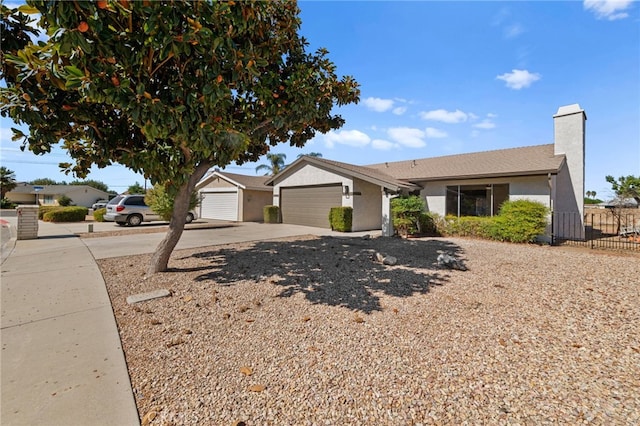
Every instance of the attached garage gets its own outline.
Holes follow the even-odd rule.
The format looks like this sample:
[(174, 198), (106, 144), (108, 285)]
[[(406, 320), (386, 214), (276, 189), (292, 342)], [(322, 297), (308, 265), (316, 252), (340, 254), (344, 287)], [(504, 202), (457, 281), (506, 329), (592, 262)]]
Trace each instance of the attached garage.
[(204, 177), (196, 187), (200, 200), (200, 216), (204, 219), (210, 219), (241, 222), (246, 221), (263, 221), (263, 207), (272, 203), (273, 188), (264, 184), (269, 177), (265, 176), (250, 176), (223, 172), (216, 170)]
[(280, 188), (280, 205), (281, 209), (282, 223), (301, 225), (324, 228), (330, 228), (329, 217), (330, 208), (342, 205), (342, 184), (332, 184), (330, 185), (305, 186), (295, 187), (286, 187)]
[(230, 192), (200, 191), (201, 203), (201, 217), (207, 219), (213, 219), (231, 221), (237, 221), (238, 217), (238, 191), (236, 190)]

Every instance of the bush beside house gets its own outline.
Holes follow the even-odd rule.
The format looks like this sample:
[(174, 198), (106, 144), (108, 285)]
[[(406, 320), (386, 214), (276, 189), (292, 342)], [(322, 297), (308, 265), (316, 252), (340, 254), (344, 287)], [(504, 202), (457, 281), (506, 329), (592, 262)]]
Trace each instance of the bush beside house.
[(60, 207), (49, 209), (42, 216), (42, 220), (48, 222), (79, 222), (84, 221), (88, 212), (88, 208), (75, 206), (71, 206), (69, 207)]
[(263, 215), (264, 223), (278, 223), (279, 221), (279, 207), (274, 205), (267, 205), (263, 207)]
[(439, 233), (446, 236), (452, 236), (473, 237), (507, 242), (520, 243), (534, 242), (540, 235), (544, 235), (548, 224), (549, 209), (540, 202), (523, 199), (503, 202), (498, 216), (488, 217), (461, 217), (449, 216), (436, 220), (436, 226)]
[(331, 207), (329, 215), (329, 220), (331, 229), (340, 232), (351, 232), (352, 228), (353, 216), (353, 207)]

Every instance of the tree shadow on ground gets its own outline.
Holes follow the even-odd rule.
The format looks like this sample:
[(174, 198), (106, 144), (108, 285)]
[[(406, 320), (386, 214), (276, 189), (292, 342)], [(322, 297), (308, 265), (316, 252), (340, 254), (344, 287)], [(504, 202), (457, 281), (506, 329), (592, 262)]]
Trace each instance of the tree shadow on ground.
[[(428, 292), (431, 286), (447, 284), (453, 272), (437, 268), (437, 255), (444, 251), (464, 261), (460, 247), (446, 240), (408, 240), (396, 238), (320, 237), (290, 241), (273, 241), (257, 242), (245, 249), (224, 248), (198, 253), (191, 256), (206, 260), (208, 264), (189, 271), (203, 271), (194, 280), (199, 281), (212, 281), (219, 285), (231, 285), (235, 282), (245, 280), (269, 280), (272, 284), (283, 287), (278, 297), (289, 297), (302, 293), (311, 303), (345, 307), (353, 310), (368, 313), (381, 310), (380, 298), (382, 294), (403, 298)], [(384, 265), (373, 260), (376, 252), (397, 258), (397, 264), (393, 266)], [(173, 271), (186, 271), (178, 268)]]

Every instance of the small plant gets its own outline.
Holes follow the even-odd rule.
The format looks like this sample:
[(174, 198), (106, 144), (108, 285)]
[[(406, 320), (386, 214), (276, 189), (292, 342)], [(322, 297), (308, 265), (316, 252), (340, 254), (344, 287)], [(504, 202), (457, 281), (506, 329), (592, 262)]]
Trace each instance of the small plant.
[[(174, 200), (167, 192), (164, 186), (160, 184), (156, 184), (153, 188), (148, 190), (145, 196), (145, 203), (165, 221), (170, 221), (173, 213)], [(198, 194), (194, 191), (191, 195), (188, 210), (192, 210), (198, 205)]]
[(93, 217), (94, 221), (99, 222), (104, 222), (104, 216), (106, 213), (106, 208), (102, 208), (95, 210), (93, 213)]
[(267, 205), (263, 207), (263, 215), (264, 223), (278, 223), (279, 221), (279, 207), (274, 205)]
[(47, 211), (43, 216), (42, 220), (49, 222), (79, 222), (84, 221), (88, 212), (88, 208), (84, 207), (76, 206), (72, 206), (68, 207), (60, 207)]
[(69, 197), (65, 195), (61, 195), (57, 200), (59, 206), (65, 207), (73, 205), (72, 204), (72, 199)]
[(332, 230), (340, 232), (351, 232), (352, 227), (353, 213), (353, 207), (331, 207), (329, 215), (329, 222)]

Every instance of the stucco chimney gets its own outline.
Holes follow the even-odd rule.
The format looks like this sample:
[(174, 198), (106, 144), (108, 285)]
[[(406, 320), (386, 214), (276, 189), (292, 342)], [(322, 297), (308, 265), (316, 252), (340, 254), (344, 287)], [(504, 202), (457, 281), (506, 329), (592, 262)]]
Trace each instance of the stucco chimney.
[(561, 172), (558, 177), (555, 210), (561, 212), (567, 212), (578, 211), (581, 219), (584, 215), (585, 149), (585, 135), (586, 113), (577, 103), (560, 107), (554, 117), (554, 151), (556, 155), (562, 154), (566, 156), (567, 167), (565, 173)]

